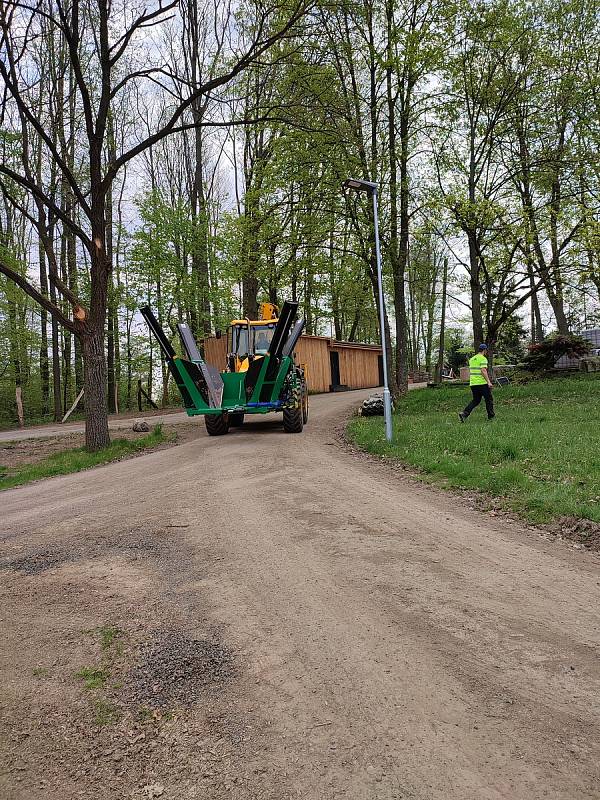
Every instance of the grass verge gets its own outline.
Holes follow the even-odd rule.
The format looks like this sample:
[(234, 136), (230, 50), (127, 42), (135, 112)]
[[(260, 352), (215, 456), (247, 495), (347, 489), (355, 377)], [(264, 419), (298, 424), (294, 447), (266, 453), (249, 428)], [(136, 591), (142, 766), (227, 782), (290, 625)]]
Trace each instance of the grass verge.
[(34, 464), (26, 464), (10, 469), (0, 467), (0, 489), (10, 488), (45, 478), (76, 472), (123, 458), (153, 447), (167, 440), (161, 425), (157, 424), (148, 435), (133, 440), (115, 439), (106, 449), (91, 453), (82, 448), (73, 448), (55, 453)]
[(524, 385), (496, 388), (494, 394), (497, 417), (491, 424), (487, 422), (483, 403), (463, 425), (456, 415), (471, 397), (467, 387), (464, 391), (454, 388), (425, 389), (409, 393), (400, 403), (394, 418), (394, 439), (389, 445), (385, 440), (382, 418), (355, 418), (350, 421), (348, 430), (351, 440), (366, 451), (399, 460), (417, 468), (432, 480), (448, 487), (479, 490), (497, 498), (501, 505), (535, 522), (548, 522), (565, 516), (600, 522), (600, 427), (598, 420), (600, 397), (600, 381), (595, 375), (532, 382)]

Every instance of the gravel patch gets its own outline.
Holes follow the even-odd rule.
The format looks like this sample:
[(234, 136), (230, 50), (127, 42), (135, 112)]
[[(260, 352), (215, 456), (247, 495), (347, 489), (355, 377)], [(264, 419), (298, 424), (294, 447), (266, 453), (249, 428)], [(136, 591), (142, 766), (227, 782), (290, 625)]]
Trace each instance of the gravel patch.
[(234, 675), (232, 653), (217, 639), (192, 639), (185, 632), (174, 630), (163, 630), (156, 633), (152, 639), (141, 646), (138, 663), (131, 669), (126, 683), (128, 699), (141, 705), (156, 708), (184, 707), (193, 705), (210, 688), (221, 686)]
[(55, 567), (60, 566), (73, 560), (70, 555), (53, 550), (45, 550), (31, 554), (11, 559), (0, 563), (0, 569), (9, 569), (27, 575), (37, 575)]

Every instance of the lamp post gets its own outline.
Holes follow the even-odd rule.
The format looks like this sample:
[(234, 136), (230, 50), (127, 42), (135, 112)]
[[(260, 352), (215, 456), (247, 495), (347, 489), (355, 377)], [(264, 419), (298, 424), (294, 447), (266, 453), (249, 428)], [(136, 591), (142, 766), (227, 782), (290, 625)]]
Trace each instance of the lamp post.
[(382, 349), (384, 385), (383, 397), (384, 403), (385, 432), (386, 440), (391, 442), (393, 433), (392, 424), (392, 418), (391, 399), (388, 382), (387, 355), (385, 336), (385, 324), (384, 301), (381, 259), (378, 222), (378, 204), (377, 199), (378, 183), (356, 179), (347, 179), (343, 185), (344, 189), (349, 189), (358, 193), (363, 192), (370, 195), (373, 201), (374, 231), (376, 258), (379, 302), (380, 330)]

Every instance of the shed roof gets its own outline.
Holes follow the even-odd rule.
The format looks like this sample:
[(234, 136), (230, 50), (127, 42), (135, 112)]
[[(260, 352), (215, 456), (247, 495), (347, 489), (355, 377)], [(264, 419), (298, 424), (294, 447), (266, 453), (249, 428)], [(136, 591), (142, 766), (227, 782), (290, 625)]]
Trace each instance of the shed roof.
[(381, 353), (382, 349), (380, 345), (376, 345), (357, 342), (352, 342), (341, 340), (337, 340), (330, 337), (306, 334), (302, 334), (302, 339), (318, 340), (326, 342), (329, 347), (333, 349), (362, 349), (375, 351)]

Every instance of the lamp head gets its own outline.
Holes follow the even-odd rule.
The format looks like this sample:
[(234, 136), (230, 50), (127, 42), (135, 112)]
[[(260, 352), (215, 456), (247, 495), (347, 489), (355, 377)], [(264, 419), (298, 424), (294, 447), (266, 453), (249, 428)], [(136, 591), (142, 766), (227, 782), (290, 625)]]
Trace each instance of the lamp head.
[(343, 188), (358, 192), (365, 192), (369, 194), (372, 194), (376, 192), (378, 188), (378, 184), (374, 182), (358, 179), (348, 178), (343, 184)]

